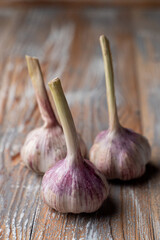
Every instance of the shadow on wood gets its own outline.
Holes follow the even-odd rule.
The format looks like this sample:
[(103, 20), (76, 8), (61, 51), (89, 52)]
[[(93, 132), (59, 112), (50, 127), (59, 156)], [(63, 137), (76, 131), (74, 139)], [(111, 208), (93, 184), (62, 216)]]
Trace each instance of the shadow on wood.
[(97, 218), (110, 217), (116, 213), (116, 204), (111, 197), (108, 197), (103, 203), (100, 209), (97, 211), (93, 213), (87, 214), (89, 213), (83, 213), (79, 214), (81, 218), (89, 219), (92, 218), (96, 217)]
[(99, 216), (101, 216), (104, 217), (102, 216), (106, 217), (106, 216), (110, 217), (114, 215), (117, 211), (117, 206), (115, 201), (109, 196), (104, 202), (102, 206), (97, 212), (97, 216), (101, 217)]

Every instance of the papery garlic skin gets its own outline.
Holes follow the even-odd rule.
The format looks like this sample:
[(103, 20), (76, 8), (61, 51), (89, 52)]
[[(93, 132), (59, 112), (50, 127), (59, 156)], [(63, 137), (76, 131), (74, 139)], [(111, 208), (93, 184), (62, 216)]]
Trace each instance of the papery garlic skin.
[(118, 131), (111, 131), (109, 130), (100, 132), (95, 139), (94, 143), (90, 151), (89, 157), (91, 162), (103, 173), (104, 173), (107, 179), (115, 179), (128, 180), (140, 177), (144, 174), (146, 165), (149, 161), (151, 157), (151, 149), (147, 139), (141, 135), (129, 129), (124, 128), (120, 127)]
[[(43, 126), (32, 131), (28, 134), (24, 143), (21, 150), (21, 156), (24, 163), (27, 167), (34, 171), (38, 174), (42, 175), (58, 161), (61, 159), (65, 158), (67, 153), (66, 144), (63, 131), (61, 127), (59, 126), (47, 128)], [(81, 150), (83, 157), (86, 153), (86, 148), (84, 143), (79, 134), (78, 138)]]
[(67, 213), (71, 212), (72, 213), (93, 212), (99, 209), (102, 204), (107, 197), (109, 193), (109, 187), (107, 182), (104, 176), (94, 167), (92, 163), (87, 160), (82, 160), (81, 164), (75, 165), (68, 165), (69, 159), (65, 159), (60, 161), (49, 170), (45, 174), (42, 181), (42, 196), (45, 203), (56, 210), (63, 213)]
[(26, 166), (32, 170), (39, 174), (43, 174), (59, 160), (65, 157), (67, 152), (66, 147), (66, 145), (63, 132), (61, 127), (57, 126), (58, 127), (46, 128), (44, 127), (38, 128), (32, 131), (28, 134), (23, 146), (21, 150), (21, 153), (22, 159)]

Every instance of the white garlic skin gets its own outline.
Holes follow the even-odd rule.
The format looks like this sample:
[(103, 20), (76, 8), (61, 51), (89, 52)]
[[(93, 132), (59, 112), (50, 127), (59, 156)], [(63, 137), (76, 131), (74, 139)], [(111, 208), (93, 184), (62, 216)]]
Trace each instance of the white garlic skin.
[(140, 177), (144, 174), (146, 165), (149, 161), (151, 157), (151, 149), (147, 139), (141, 135), (130, 130), (122, 127), (117, 131), (103, 131), (98, 134), (91, 149), (89, 154), (90, 160), (97, 168), (100, 171), (109, 179), (115, 179), (128, 180)]
[[(41, 127), (31, 131), (27, 136), (23, 146), (22, 147), (21, 152), (21, 156), (22, 160), (27, 167), (32, 170), (38, 174), (42, 175), (58, 161), (61, 159), (65, 158), (67, 154), (66, 144), (64, 136), (64, 134), (61, 127), (59, 126), (55, 126), (57, 127), (44, 128), (46, 127)], [(79, 134), (78, 137), (83, 157), (86, 153), (86, 149), (85, 144)]]
[(104, 176), (94, 167), (92, 163), (87, 160), (85, 160), (79, 164), (69, 166), (67, 156), (66, 158), (56, 163), (52, 168), (47, 171), (43, 177), (42, 182), (42, 197), (45, 203), (52, 208), (60, 212), (65, 213), (78, 213), (87, 212), (87, 213), (96, 211), (100, 208), (103, 202), (107, 197), (109, 193), (109, 187), (107, 182)]

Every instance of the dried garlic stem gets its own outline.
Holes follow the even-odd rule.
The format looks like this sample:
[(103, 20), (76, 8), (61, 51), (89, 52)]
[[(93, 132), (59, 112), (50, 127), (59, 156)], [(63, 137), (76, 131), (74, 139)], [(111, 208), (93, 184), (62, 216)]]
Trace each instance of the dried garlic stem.
[(67, 149), (67, 156), (70, 156), (70, 161), (78, 161), (78, 155), (80, 151), (79, 148), (77, 135), (75, 126), (69, 107), (62, 88), (60, 80), (57, 78), (49, 82), (48, 84), (50, 88), (52, 95), (53, 96), (57, 111), (62, 125), (66, 141)]
[(26, 58), (29, 74), (31, 78), (33, 87), (34, 87), (38, 104), (40, 112), (45, 124), (44, 126), (46, 127), (50, 127), (58, 124), (57, 120), (54, 113), (48, 96), (45, 86), (41, 69), (39, 62), (40, 61), (36, 58), (30, 57), (31, 56), (26, 56)]
[(115, 130), (119, 128), (119, 123), (117, 111), (115, 95), (114, 82), (114, 77), (113, 73), (112, 60), (110, 48), (108, 39), (103, 35), (101, 36), (100, 37), (100, 43), (102, 51), (104, 61), (104, 65), (106, 82), (106, 90), (108, 106), (109, 116), (109, 126), (110, 130)]

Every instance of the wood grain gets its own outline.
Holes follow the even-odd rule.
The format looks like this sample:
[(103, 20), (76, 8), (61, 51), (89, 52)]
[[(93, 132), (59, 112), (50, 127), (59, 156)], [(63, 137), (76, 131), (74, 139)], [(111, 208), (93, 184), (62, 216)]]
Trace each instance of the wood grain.
[[(59, 9), (35, 9), (21, 10), (8, 8), (0, 10), (0, 29), (1, 33), (0, 42), (0, 239), (71, 239), (92, 240), (102, 239), (117, 240), (121, 239), (128, 240), (142, 239), (146, 240), (159, 239), (160, 233), (160, 169), (159, 150), (160, 136), (158, 103), (160, 103), (159, 92), (159, 77), (160, 49), (159, 45), (160, 33), (159, 27), (160, 11), (107, 9), (88, 9), (75, 11)], [(110, 38), (114, 64), (117, 105), (121, 123), (125, 126), (130, 128), (147, 136), (152, 146), (153, 151), (151, 164), (147, 166), (146, 174), (140, 179), (128, 182), (114, 181), (110, 182), (111, 188), (109, 199), (105, 202), (100, 210), (95, 213), (74, 215), (70, 214), (61, 214), (47, 207), (43, 202), (40, 195), (41, 178), (24, 167), (19, 156), (19, 152), (27, 133), (32, 129), (41, 125), (42, 121), (36, 103), (33, 89), (27, 71), (24, 54), (34, 55), (40, 58), (46, 83), (54, 77), (60, 77), (78, 130), (82, 135), (89, 150), (94, 138), (98, 132), (108, 127), (108, 118), (105, 89), (103, 62), (98, 37), (103, 33)]]
[(159, 0), (33, 0), (1, 0), (0, 2), (0, 6), (3, 7), (7, 7), (5, 6), (12, 7), (33, 7), (42, 6), (63, 7), (68, 8), (72, 7), (76, 8), (93, 7), (115, 7), (143, 8), (153, 8), (160, 7), (160, 3)]

